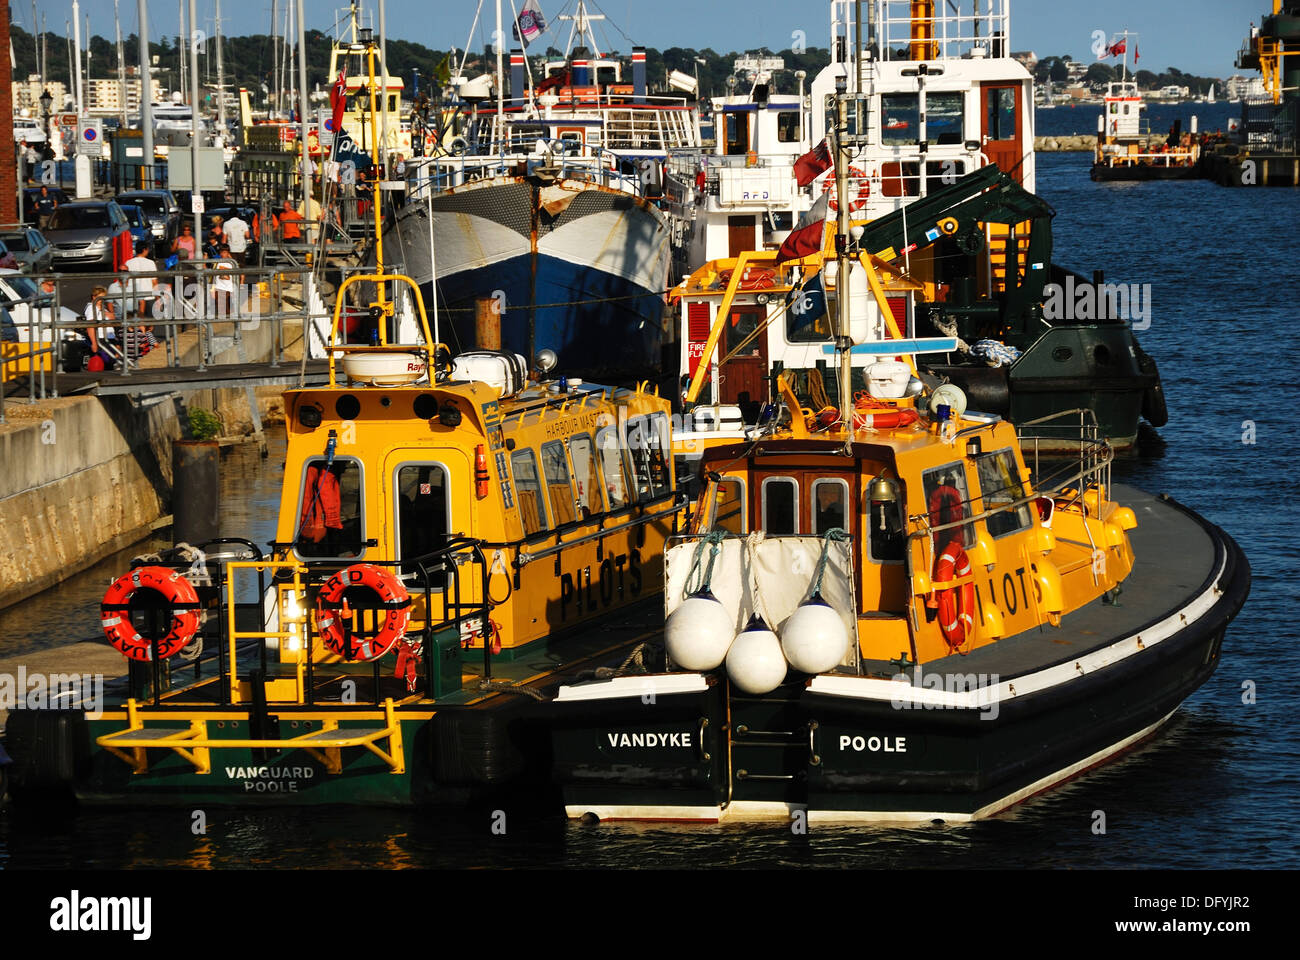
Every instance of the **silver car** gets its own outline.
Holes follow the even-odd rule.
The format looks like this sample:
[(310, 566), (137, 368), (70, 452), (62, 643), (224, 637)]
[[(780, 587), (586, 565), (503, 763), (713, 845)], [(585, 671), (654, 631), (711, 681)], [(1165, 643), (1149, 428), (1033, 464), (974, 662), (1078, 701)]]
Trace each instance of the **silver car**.
[(27, 273), (39, 273), (51, 271), (52, 266), (53, 248), (38, 229), (28, 226), (0, 227), (0, 240), (14, 257), (20, 269)]
[(60, 205), (51, 216), (43, 232), (53, 246), (53, 264), (56, 270), (72, 266), (88, 265), (111, 271), (113, 265), (113, 246), (119, 235), (131, 233), (125, 214), (115, 200), (101, 201), (76, 201)]

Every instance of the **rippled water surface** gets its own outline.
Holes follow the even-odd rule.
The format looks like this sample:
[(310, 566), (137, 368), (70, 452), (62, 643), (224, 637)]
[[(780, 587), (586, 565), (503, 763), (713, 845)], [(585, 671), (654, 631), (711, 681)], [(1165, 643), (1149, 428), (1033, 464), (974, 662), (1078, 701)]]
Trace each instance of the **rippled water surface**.
[[(1098, 185), (1088, 179), (1086, 154), (1039, 155), (1039, 191), (1057, 210), (1054, 259), (1084, 272), (1103, 268), (1109, 281), (1152, 285), (1150, 326), (1139, 334), (1143, 346), (1159, 363), (1170, 407), (1170, 423), (1141, 456), (1118, 463), (1115, 478), (1175, 496), (1237, 537), (1255, 569), (1253, 593), (1227, 635), (1220, 668), (1158, 735), (1115, 762), (980, 824), (909, 829), (819, 828), (798, 837), (786, 825), (705, 827), (580, 825), (506, 811), (506, 834), (494, 834), (492, 810), (449, 815), (386, 810), (210, 811), (208, 835), (193, 836), (189, 811), (34, 816), (12, 810), (0, 811), (0, 867), (554, 867), (1144, 867), (1300, 867), (1293, 830), (1300, 817), (1300, 723), (1297, 719), (1295, 466), (1300, 402), (1291, 367), (1276, 360), (1294, 356), (1300, 271), (1290, 242), (1300, 215), (1300, 190), (1225, 190), (1205, 182)], [(0, 617), (7, 650), (20, 650), (86, 635), (105, 584), (125, 557), (107, 561), (59, 590)], [(230, 452), (224, 462), (224, 531), (271, 537), (283, 441), (262, 461), (248, 448)], [(1094, 812), (1105, 812), (1107, 833), (1093, 834)], [(1255, 688), (1256, 704), (1243, 703), (1243, 686)]]

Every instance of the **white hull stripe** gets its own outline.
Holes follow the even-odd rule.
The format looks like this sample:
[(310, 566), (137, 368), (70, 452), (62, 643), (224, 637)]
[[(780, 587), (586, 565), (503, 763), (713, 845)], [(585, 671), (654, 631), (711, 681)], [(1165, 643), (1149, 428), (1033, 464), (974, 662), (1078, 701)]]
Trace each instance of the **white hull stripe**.
[(663, 696), (675, 694), (702, 692), (709, 688), (703, 674), (694, 673), (690, 674), (670, 674), (629, 676), (575, 686), (561, 686), (553, 702), (571, 702), (644, 697), (650, 695)]
[[(826, 675), (814, 677), (808, 688), (809, 692), (862, 700), (877, 700), (900, 706), (913, 705), (962, 709), (983, 709), (995, 703), (1016, 698), (1064, 684), (1135, 655), (1186, 630), (1214, 607), (1222, 593), (1220, 586), (1227, 564), (1226, 552), (1213, 583), (1192, 602), (1148, 628), (1074, 660), (991, 686), (962, 691), (952, 691), (915, 685), (896, 680)], [(933, 676), (942, 676), (942, 671), (936, 671)]]

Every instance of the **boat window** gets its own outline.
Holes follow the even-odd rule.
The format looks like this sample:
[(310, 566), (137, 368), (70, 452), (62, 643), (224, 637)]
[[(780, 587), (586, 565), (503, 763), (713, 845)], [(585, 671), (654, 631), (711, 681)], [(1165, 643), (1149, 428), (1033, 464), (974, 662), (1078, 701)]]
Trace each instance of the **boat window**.
[(821, 535), (833, 528), (848, 529), (848, 485), (845, 480), (823, 478), (815, 481), (812, 486), (811, 499), (811, 512), (813, 523), (813, 534)]
[(1016, 93), (1014, 88), (1000, 87), (987, 91), (987, 135), (990, 140), (1010, 140), (1016, 138)]
[[(970, 496), (964, 466), (960, 461), (922, 472), (923, 490), (928, 513), (928, 522), (932, 528), (969, 518), (971, 514)], [(938, 532), (934, 536), (934, 547), (936, 555), (953, 540), (959, 540), (964, 548), (973, 544), (973, 531), (970, 523)]]
[(769, 536), (793, 535), (798, 533), (798, 484), (793, 478), (783, 477), (765, 478), (762, 483), (762, 513), (764, 533)]
[(418, 572), (415, 564), (410, 561), (426, 556), (444, 545), (449, 531), (448, 494), (447, 472), (442, 465), (430, 463), (402, 464), (397, 468), (395, 481), (397, 526), (397, 558), (401, 563), (401, 572), (405, 574)]
[(725, 146), (727, 155), (745, 155), (749, 149), (749, 114), (742, 112), (727, 112), (725, 116), (725, 129), (726, 135)]
[(534, 535), (548, 528), (540, 481), (536, 454), (530, 449), (522, 449), (511, 454), (511, 466), (518, 503), (526, 536)]
[(578, 434), (569, 439), (569, 451), (573, 466), (573, 472), (577, 487), (577, 504), (583, 520), (603, 511), (602, 499), (600, 492), (603, 485), (591, 437), (587, 434)]
[(928, 141), (942, 145), (954, 145), (963, 143), (963, 130), (964, 96), (961, 92), (929, 93), (926, 99), (926, 135)]
[(791, 143), (800, 141), (800, 111), (779, 111), (777, 115), (777, 141), (784, 143)]
[[(982, 498), (982, 511), (997, 510), (1027, 495), (1013, 454), (1009, 449), (983, 455), (976, 459), (978, 481)], [(1029, 506), (1024, 504), (1013, 509), (1004, 509), (987, 518), (986, 525), (991, 536), (998, 538), (1028, 528), (1032, 523)]]
[(351, 458), (335, 457), (331, 463), (324, 457), (310, 460), (305, 465), (299, 514), (294, 544), (295, 549), (302, 558), (340, 558), (360, 556), (365, 549), (362, 527), (362, 473), (359, 461)]
[(543, 445), (541, 451), (543, 470), (552, 506), (552, 514), (557, 526), (576, 520), (576, 511), (568, 462), (563, 443), (558, 440)]
[(708, 525), (709, 530), (724, 530), (733, 534), (742, 535), (747, 534), (745, 492), (744, 480), (737, 478), (723, 478), (713, 488), (713, 512)]
[(597, 443), (599, 451), (605, 489), (610, 510), (617, 510), (627, 505), (628, 501), (626, 478), (624, 473), (617, 429), (612, 426), (602, 429), (597, 435)]
[(627, 425), (628, 451), (636, 499), (643, 501), (657, 498), (670, 492), (668, 457), (671, 445), (668, 420), (662, 413), (648, 416), (630, 418)]
[(881, 99), (881, 140), (884, 145), (903, 145), (916, 143), (919, 135), (919, 96), (915, 94), (882, 94)]

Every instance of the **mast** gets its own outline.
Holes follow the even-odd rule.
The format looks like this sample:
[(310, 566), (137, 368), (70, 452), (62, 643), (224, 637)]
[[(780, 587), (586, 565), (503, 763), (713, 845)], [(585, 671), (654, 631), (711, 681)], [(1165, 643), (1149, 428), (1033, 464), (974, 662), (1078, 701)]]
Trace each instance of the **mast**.
[[(389, 77), (387, 69), (386, 48), (386, 35), (385, 0), (378, 0), (379, 22), (379, 55), (382, 81), (381, 120), (380, 142), (382, 146), (380, 157), (383, 171), (382, 180), (388, 181), (389, 152), (388, 129), (389, 105)], [(380, 195), (376, 184), (374, 200), (377, 205)]]
[(137, 36), (140, 80), (141, 84), (140, 102), (141, 116), (142, 148), (146, 182), (153, 186), (154, 148), (154, 134), (153, 125), (151, 63), (148, 45), (148, 33), (147, 0), (137, 0), (138, 18)]
[(503, 140), (505, 136), (504, 97), (504, 35), (502, 31), (502, 7), (501, 0), (496, 0), (496, 31), (495, 35), (496, 59), (497, 108), (495, 120), (496, 136), (500, 145), (499, 150), (503, 157), (505, 150)]
[(303, 198), (303, 215), (305, 219), (311, 219), (311, 162), (308, 152), (309, 133), (308, 126), (308, 85), (306, 81), (306, 69), (304, 0), (297, 0), (297, 24), (298, 66), (302, 81), (299, 87), (299, 128), (301, 148), (301, 171)]
[(273, 112), (276, 108), (278, 103), (278, 77), (277, 12), (277, 0), (271, 0), (271, 11), (270, 26), (272, 61), (267, 107), (268, 111), (268, 117), (273, 116)]
[(81, 24), (78, 0), (73, 0), (72, 22), (73, 36), (73, 46), (72, 50), (74, 66), (75, 96), (74, 100), (77, 117), (83, 116), (82, 81), (80, 47), (81, 37)]
[[(187, 74), (185, 53), (187, 46), (184, 40), (185, 32), (185, 10), (184, 6), (185, 0), (178, 0), (178, 28), (177, 43), (179, 70), (179, 91), (183, 92), (186, 88), (186, 80)], [(196, 237), (200, 235), (196, 230)]]
[(119, 6), (119, 0), (114, 0), (114, 15), (116, 52), (120, 107), (119, 114), (121, 125), (124, 129), (127, 125), (127, 90), (123, 44), (121, 32)]
[(216, 46), (217, 85), (218, 95), (218, 124), (221, 135), (224, 137), (226, 133), (226, 115), (224, 94), (225, 83), (222, 48), (221, 15), (221, 5), (220, 0), (216, 0), (215, 18)]
[[(190, 66), (191, 126), (191, 203), (194, 219), (194, 232), (196, 251), (200, 248), (203, 242), (201, 205), (195, 203), (195, 198), (201, 198), (199, 159), (200, 135), (200, 118), (198, 98), (199, 78), (197, 58), (197, 44), (192, 40), (189, 45)], [(196, 0), (189, 0), (189, 16), (191, 27), (196, 21)]]
[(837, 255), (835, 344), (839, 360), (838, 394), (841, 420), (846, 433), (852, 435), (851, 362), (849, 267), (850, 269), (849, 246), (848, 149), (844, 141), (847, 128), (847, 88), (845, 78), (839, 77), (836, 86), (836, 121), (834, 133), (834, 155), (837, 207), (837, 222), (835, 242)]

